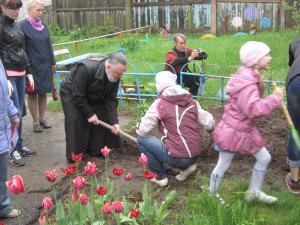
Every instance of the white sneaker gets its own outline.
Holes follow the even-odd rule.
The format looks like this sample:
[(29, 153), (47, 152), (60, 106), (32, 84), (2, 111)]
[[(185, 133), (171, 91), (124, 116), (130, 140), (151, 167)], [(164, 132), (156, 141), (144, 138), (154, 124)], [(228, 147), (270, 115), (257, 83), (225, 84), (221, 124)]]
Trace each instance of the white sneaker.
[(176, 174), (176, 179), (179, 181), (183, 181), (187, 179), (188, 177), (189, 176), (196, 170), (197, 166), (196, 162), (195, 164), (193, 164), (186, 169), (181, 171), (180, 172), (177, 176)]
[(256, 193), (251, 192), (247, 191), (245, 195), (245, 201), (248, 202), (253, 202), (251, 201), (257, 200), (263, 203), (270, 204), (272, 204), (278, 201), (278, 198), (273, 196), (268, 195), (261, 191), (260, 191)]
[(18, 217), (21, 213), (19, 210), (15, 209), (14, 208), (11, 212), (4, 216), (6, 218), (13, 218)]
[(149, 180), (157, 184), (161, 187), (164, 187), (168, 185), (168, 178), (166, 177), (160, 180), (155, 179), (157, 178), (150, 179), (152, 180)]

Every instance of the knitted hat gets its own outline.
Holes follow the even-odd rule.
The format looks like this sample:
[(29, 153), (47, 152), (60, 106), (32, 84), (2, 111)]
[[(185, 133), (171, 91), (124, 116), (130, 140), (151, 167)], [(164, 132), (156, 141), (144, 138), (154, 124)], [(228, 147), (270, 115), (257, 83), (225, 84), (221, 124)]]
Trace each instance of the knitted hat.
[(163, 71), (156, 74), (156, 88), (158, 93), (159, 93), (166, 88), (172, 86), (176, 85), (176, 82), (177, 76), (169, 71)]
[(261, 42), (252, 41), (248, 41), (250, 42), (247, 42), (241, 47), (240, 52), (240, 59), (242, 63), (243, 64), (247, 67), (250, 67), (254, 65), (263, 57), (270, 53), (270, 48), (265, 44)]

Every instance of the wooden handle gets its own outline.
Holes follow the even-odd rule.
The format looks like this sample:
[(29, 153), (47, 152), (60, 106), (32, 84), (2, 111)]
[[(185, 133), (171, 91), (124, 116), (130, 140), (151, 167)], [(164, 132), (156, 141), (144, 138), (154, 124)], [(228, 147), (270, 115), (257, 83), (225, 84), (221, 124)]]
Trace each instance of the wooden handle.
[[(136, 143), (137, 143), (137, 139), (134, 137), (126, 133), (121, 130), (119, 133), (120, 135)], [(113, 127), (110, 125), (100, 120), (99, 120), (96, 122), (106, 128), (111, 130)]]
[[(292, 124), (293, 124), (292, 120), (289, 113), (283, 100), (283, 97), (281, 102), (282, 108), (286, 118), (289, 125)], [(277, 85), (274, 81), (272, 84), (273, 89), (275, 90), (277, 87)]]

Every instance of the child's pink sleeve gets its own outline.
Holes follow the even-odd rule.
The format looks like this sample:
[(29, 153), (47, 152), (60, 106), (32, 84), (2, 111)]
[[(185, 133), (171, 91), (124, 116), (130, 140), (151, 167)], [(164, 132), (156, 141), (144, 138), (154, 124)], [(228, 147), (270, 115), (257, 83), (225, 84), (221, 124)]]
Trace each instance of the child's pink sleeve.
[(250, 118), (254, 118), (267, 115), (271, 113), (272, 111), (276, 109), (281, 108), (281, 100), (279, 96), (274, 94), (270, 95), (263, 99), (260, 97), (258, 89), (256, 85), (250, 85), (241, 91), (237, 99), (237, 103), (241, 110)]

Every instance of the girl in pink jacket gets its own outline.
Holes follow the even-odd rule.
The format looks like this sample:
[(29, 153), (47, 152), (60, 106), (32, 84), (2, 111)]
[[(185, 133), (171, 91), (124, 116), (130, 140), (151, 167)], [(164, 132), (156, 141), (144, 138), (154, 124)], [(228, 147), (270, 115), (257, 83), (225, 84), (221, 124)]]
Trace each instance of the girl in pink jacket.
[(245, 196), (245, 201), (250, 202), (256, 199), (264, 203), (273, 203), (277, 201), (276, 197), (270, 196), (261, 191), (266, 169), (271, 159), (271, 155), (265, 147), (263, 137), (255, 126), (256, 118), (270, 114), (272, 111), (281, 107), (282, 90), (278, 89), (269, 96), (262, 98), (264, 89), (260, 70), (267, 70), (271, 61), (270, 48), (265, 44), (261, 42), (249, 41), (242, 46), (240, 50), (240, 59), (243, 64), (229, 80), (226, 88), (229, 98), (225, 106), (224, 113), (221, 120), (218, 124), (213, 133), (213, 137), (215, 144), (215, 149), (220, 152), (218, 162), (211, 175), (210, 182), (210, 194), (219, 196), (217, 192), (225, 173), (228, 169), (234, 156), (236, 153), (252, 155), (257, 159), (253, 169), (249, 187)]

